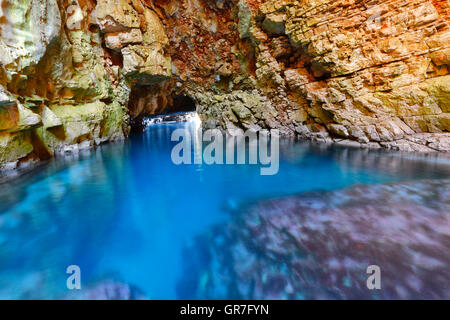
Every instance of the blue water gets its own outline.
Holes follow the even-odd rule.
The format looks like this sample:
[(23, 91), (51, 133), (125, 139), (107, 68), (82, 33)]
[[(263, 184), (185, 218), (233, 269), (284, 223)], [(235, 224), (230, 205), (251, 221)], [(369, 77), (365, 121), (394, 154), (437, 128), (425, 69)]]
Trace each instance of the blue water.
[[(176, 299), (183, 291), (183, 297), (196, 299), (196, 292), (179, 287), (180, 280), (189, 268), (184, 265), (183, 250), (199, 236), (214, 226), (221, 226), (242, 205), (250, 201), (299, 193), (311, 190), (332, 190), (355, 185), (449, 176), (448, 162), (410, 159), (398, 155), (394, 156), (381, 152), (320, 146), (291, 140), (281, 140), (280, 170), (275, 176), (261, 176), (259, 165), (174, 165), (170, 158), (172, 147), (177, 143), (169, 141), (173, 129), (186, 127), (193, 130), (195, 123), (152, 124), (143, 134), (135, 134), (126, 143), (113, 143), (83, 154), (58, 159), (17, 179), (0, 185), (0, 299), (59, 299), (71, 297), (66, 287), (66, 268), (70, 265), (81, 266), (83, 291), (107, 279), (136, 286), (142, 294), (151, 299)], [(198, 263), (208, 263), (200, 257)]]

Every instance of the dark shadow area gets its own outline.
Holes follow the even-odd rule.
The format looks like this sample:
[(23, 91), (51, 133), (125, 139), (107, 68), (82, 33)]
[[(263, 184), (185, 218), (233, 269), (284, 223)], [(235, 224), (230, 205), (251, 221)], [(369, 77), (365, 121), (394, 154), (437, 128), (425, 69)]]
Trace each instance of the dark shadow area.
[(196, 111), (196, 107), (195, 103), (191, 97), (182, 95), (177, 95), (173, 97), (173, 101), (172, 104), (167, 107), (164, 111), (164, 113), (187, 112), (192, 111)]

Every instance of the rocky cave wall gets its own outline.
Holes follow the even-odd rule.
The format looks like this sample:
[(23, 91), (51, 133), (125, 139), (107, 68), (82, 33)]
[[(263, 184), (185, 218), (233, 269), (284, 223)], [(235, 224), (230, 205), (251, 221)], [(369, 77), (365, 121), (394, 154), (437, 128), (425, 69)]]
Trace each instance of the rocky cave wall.
[(70, 152), (127, 137), (131, 124), (144, 116), (173, 110), (182, 97), (193, 100), (205, 127), (261, 129), (276, 128), (284, 134), (328, 142), (426, 152), (449, 150), (450, 60), (449, 2), (445, 0), (378, 1), (324, 0), (216, 0), (1, 0), (0, 12), (0, 168), (13, 168), (63, 152)]
[[(450, 89), (449, 64), (450, 60), (449, 2), (420, 0), (404, 1), (347, 1), (308, 0), (300, 1), (279, 0), (260, 3), (241, 0), (238, 4), (238, 27), (240, 41), (248, 39), (253, 51), (254, 64), (247, 60), (249, 66), (245, 85), (241, 86), (238, 82), (241, 78), (233, 77), (232, 89), (227, 92), (221, 91), (218, 95), (198, 94), (200, 112), (206, 125), (227, 127), (264, 128), (277, 128), (289, 135), (296, 135), (325, 142), (334, 142), (358, 146), (428, 152), (434, 150), (449, 150), (450, 106)], [(244, 61), (250, 56), (249, 51), (239, 50)]]

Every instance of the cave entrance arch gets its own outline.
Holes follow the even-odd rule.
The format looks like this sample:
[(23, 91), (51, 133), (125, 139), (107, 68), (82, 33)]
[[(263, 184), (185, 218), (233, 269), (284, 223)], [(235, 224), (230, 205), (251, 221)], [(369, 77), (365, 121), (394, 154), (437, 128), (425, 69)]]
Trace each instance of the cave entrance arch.
[(193, 99), (190, 97), (186, 95), (174, 95), (172, 99), (172, 103), (168, 105), (168, 106), (164, 111), (162, 114), (166, 114), (180, 112), (187, 112), (196, 111), (196, 105)]
[[(131, 130), (139, 132), (145, 129), (146, 123), (148, 123), (147, 119), (152, 118), (160, 118), (164, 120), (169, 119), (181, 119), (182, 115), (178, 115), (180, 114), (197, 111), (196, 104), (194, 100), (188, 95), (182, 93), (178, 94), (174, 92), (170, 92), (170, 88), (166, 88), (158, 86), (134, 86), (131, 91), (130, 95), (129, 106), (128, 104), (131, 120)], [(165, 90), (169, 91), (166, 94)]]

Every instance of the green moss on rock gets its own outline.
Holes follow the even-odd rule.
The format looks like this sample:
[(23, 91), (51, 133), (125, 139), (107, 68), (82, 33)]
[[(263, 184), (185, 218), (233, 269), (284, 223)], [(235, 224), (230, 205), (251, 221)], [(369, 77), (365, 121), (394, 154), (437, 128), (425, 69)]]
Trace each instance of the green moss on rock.
[(6, 134), (0, 134), (0, 169), (11, 167), (14, 168), (17, 160), (25, 157), (33, 151), (33, 146), (30, 141), (29, 132), (18, 132), (20, 133)]

